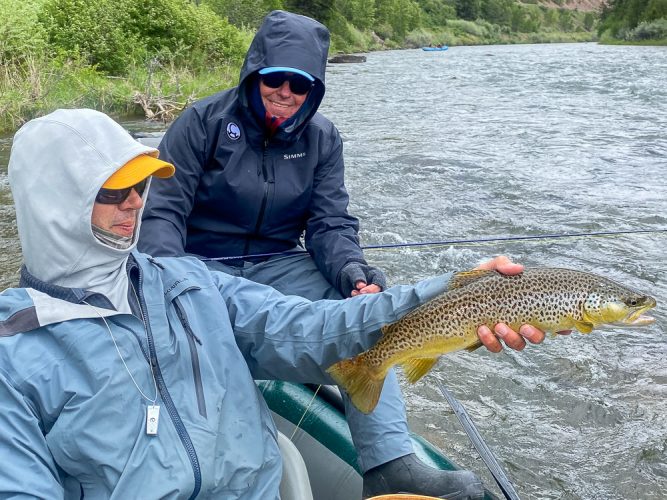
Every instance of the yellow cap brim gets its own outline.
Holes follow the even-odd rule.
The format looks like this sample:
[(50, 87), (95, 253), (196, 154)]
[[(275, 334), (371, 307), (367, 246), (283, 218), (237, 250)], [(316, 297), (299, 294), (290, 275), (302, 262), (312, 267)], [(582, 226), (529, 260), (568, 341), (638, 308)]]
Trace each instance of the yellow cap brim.
[(102, 187), (108, 189), (123, 189), (133, 186), (152, 175), (161, 178), (169, 178), (174, 174), (175, 168), (172, 164), (168, 163), (146, 154), (142, 154), (129, 161), (108, 178)]

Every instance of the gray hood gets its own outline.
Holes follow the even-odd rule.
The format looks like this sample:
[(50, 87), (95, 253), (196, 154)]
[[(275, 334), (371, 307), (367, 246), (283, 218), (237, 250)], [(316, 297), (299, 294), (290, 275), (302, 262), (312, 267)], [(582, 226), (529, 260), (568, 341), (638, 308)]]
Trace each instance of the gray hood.
[(141, 154), (157, 155), (157, 150), (137, 142), (119, 125), (103, 113), (87, 109), (59, 110), (25, 124), (15, 135), (9, 163), (9, 179), (16, 209), (16, 218), (25, 266), (32, 275), (45, 282), (65, 287), (86, 289), (106, 295), (119, 311), (130, 312), (127, 303), (128, 281), (125, 266), (128, 256), (136, 244), (141, 218), (139, 213), (133, 243), (128, 249), (114, 249), (100, 242), (93, 234), (91, 224), (92, 209), (98, 191), (109, 177), (126, 163)]

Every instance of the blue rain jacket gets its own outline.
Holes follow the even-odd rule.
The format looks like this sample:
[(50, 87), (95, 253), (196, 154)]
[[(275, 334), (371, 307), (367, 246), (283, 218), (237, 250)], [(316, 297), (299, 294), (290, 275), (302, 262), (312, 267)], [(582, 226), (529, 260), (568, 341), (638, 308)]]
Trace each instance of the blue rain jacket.
[[(155, 179), (145, 211), (139, 249), (155, 256), (176, 256), (188, 253), (206, 257), (229, 257), (291, 250), (300, 243), (300, 236), (305, 233), (305, 247), (312, 255), (318, 268), (331, 284), (340, 290), (339, 271), (349, 262), (366, 262), (359, 246), (358, 220), (348, 213), (349, 198), (344, 183), (343, 144), (338, 131), (332, 123), (317, 111), (324, 95), (329, 33), (323, 25), (307, 17), (275, 10), (268, 15), (251, 44), (241, 71), (239, 86), (201, 100), (183, 112), (167, 131), (159, 147), (160, 158), (177, 166), (175, 177), (167, 180)], [(315, 78), (315, 85), (297, 114), (278, 128), (277, 133), (268, 139), (264, 124), (264, 116), (258, 116), (257, 101), (263, 110), (257, 91), (257, 71), (267, 66), (290, 67), (306, 71)]]
[[(267, 286), (209, 270), (195, 258), (150, 258), (133, 250), (130, 260), (140, 267), (138, 294), (146, 327), (138, 317), (84, 304), (96, 304), (95, 295), (60, 287), (59, 299), (32, 288), (9, 289), (0, 296), (0, 455), (4, 458), (0, 473), (0, 494), (46, 498), (162, 498), (277, 499), (281, 468), (274, 424), (252, 378), (324, 383), (331, 382), (322, 368), (367, 349), (377, 340), (379, 327), (400, 317), (444, 290), (449, 276), (430, 279), (413, 286), (394, 287), (385, 292), (343, 300), (311, 302), (299, 297), (285, 296)], [(154, 397), (151, 364), (157, 381), (160, 416), (158, 435), (149, 437), (145, 431), (146, 399), (140, 395), (129, 374), (147, 397)]]

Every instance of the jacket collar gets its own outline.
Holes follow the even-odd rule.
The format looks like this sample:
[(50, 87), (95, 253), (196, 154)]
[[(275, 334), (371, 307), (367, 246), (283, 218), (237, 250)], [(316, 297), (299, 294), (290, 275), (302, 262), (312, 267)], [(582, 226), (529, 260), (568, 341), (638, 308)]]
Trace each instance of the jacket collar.
[[(19, 287), (24, 288), (31, 288), (57, 299), (63, 300), (75, 304), (83, 304), (85, 302), (94, 306), (112, 310), (117, 310), (108, 298), (100, 293), (91, 291), (81, 288), (74, 288), (64, 287), (42, 281), (30, 273), (27, 269), (25, 265), (21, 265)], [(139, 266), (133, 255), (130, 255), (127, 261), (126, 268), (128, 274), (135, 269), (139, 270)]]

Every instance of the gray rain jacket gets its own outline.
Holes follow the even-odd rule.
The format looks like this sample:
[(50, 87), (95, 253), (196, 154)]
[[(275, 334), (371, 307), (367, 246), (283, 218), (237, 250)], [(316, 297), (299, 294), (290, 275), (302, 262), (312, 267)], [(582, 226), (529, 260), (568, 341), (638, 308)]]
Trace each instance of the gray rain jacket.
[[(152, 152), (134, 141), (106, 116), (91, 110), (59, 111), (27, 123), (15, 136), (9, 170), (25, 261), (21, 288), (7, 290), (0, 295), (0, 455), (4, 458), (0, 473), (0, 498), (15, 495), (46, 499), (69, 498), (200, 498), (265, 500), (278, 498), (281, 465), (274, 423), (252, 378), (330, 383), (322, 368), (372, 346), (382, 325), (394, 321), (446, 288), (445, 276), (348, 300), (310, 302), (304, 298), (284, 296), (270, 287), (209, 270), (197, 258), (152, 258), (133, 250), (106, 249), (92, 234), (89, 221), (96, 193), (107, 177), (136, 154)], [(95, 280), (117, 271), (130, 272), (138, 297), (138, 315), (116, 312), (102, 292), (88, 289), (82, 279), (67, 283), (67, 275)], [(153, 375), (156, 383), (160, 416), (157, 436), (145, 433), (146, 409), (154, 395)], [(102, 272), (88, 262), (88, 255), (103, 260)]]
[[(254, 38), (241, 71), (239, 86), (216, 94), (198, 102), (188, 109), (170, 126), (159, 147), (162, 159), (176, 165), (176, 177), (166, 180), (156, 179), (144, 215), (144, 223), (139, 248), (152, 255), (181, 255), (188, 253), (206, 257), (225, 257), (293, 250), (305, 230), (305, 244), (323, 275), (340, 290), (339, 270), (348, 262), (365, 262), (358, 240), (358, 220), (347, 212), (349, 199), (344, 183), (343, 143), (334, 125), (317, 111), (324, 95), (329, 33), (323, 25), (307, 17), (275, 10), (268, 15)], [(264, 117), (255, 116), (251, 103), (258, 70), (267, 66), (293, 67), (307, 72), (316, 78), (315, 85), (297, 114), (280, 127), (272, 138), (268, 140), (264, 127)]]

